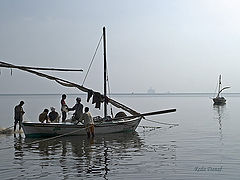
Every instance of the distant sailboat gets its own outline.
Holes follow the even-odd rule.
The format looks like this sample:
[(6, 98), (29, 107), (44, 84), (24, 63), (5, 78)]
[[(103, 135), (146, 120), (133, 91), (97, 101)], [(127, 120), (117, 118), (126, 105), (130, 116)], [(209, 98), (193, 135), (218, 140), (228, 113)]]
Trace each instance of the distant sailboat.
[(231, 87), (227, 86), (223, 88), (222, 87), (221, 78), (221, 74), (219, 77), (218, 88), (218, 92), (216, 97), (214, 99), (213, 97), (214, 105), (222, 105), (226, 103), (226, 99), (224, 97), (220, 96), (220, 93), (224, 90), (229, 88)]

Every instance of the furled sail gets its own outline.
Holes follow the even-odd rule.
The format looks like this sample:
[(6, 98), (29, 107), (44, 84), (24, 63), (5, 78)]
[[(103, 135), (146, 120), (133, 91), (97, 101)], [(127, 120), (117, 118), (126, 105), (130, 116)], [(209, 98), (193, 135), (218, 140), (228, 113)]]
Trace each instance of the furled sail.
[(217, 97), (219, 97), (221, 92), (226, 89), (231, 88), (228, 86), (223, 88), (218, 92)]
[[(11, 68), (13, 68), (28, 72), (36, 75), (42, 77), (46, 78), (50, 80), (52, 80), (63, 86), (70, 87), (74, 87), (82, 91), (87, 93), (92, 92), (97, 93), (97, 92), (85, 87), (75, 83), (49, 75), (46, 74), (41, 72), (36, 71), (31, 68), (24, 66), (19, 66), (15, 65), (0, 61), (0, 67)], [(141, 114), (134, 110), (108, 97), (104, 97), (101, 93), (101, 96), (108, 99), (106, 100), (114, 106), (118, 108), (120, 108), (128, 112), (132, 115), (136, 115)], [(36, 68), (36, 70), (40, 70), (40, 68)]]

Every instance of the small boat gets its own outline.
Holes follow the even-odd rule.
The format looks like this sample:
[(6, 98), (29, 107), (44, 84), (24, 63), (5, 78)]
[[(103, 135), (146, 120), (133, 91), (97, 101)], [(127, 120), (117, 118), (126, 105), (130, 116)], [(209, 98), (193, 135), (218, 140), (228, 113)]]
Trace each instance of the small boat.
[[(106, 41), (105, 28), (104, 26), (102, 37), (103, 41), (104, 59), (104, 95), (78, 84), (65, 80), (43, 73), (35, 70), (50, 70), (48, 69), (36, 68), (24, 66), (19, 66), (0, 61), (0, 67), (14, 68), (34, 74), (38, 76), (43, 77), (56, 82), (63, 86), (72, 87), (76, 88), (86, 93), (93, 95), (97, 95), (102, 100), (99, 102), (104, 104), (103, 108), (104, 116), (102, 117), (97, 116), (93, 118), (94, 120), (95, 134), (103, 134), (125, 132), (134, 131), (137, 127), (142, 119), (146, 116), (161, 114), (166, 113), (175, 112), (177, 109), (171, 109), (165, 110), (146, 113), (142, 114), (118, 102), (107, 96), (107, 74), (106, 51)], [(23, 121), (22, 126), (23, 130), (26, 137), (47, 137), (52, 136), (81, 135), (86, 135), (86, 131), (83, 124), (76, 124), (67, 122), (61, 123), (49, 123), (31, 122), (27, 122)], [(127, 112), (131, 114), (127, 116), (123, 111), (116, 113), (115, 117), (107, 115), (107, 107), (108, 103)], [(56, 70), (61, 70), (63, 69), (53, 69)]]
[[(78, 125), (71, 123), (49, 123), (27, 122), (23, 122), (22, 124), (23, 130), (25, 134), (26, 137), (36, 138), (39, 137), (50, 137), (60, 135), (69, 136), (82, 135), (86, 135), (86, 131), (84, 125)], [(123, 119), (114, 121), (115, 120), (98, 122), (94, 121), (95, 134), (106, 134), (111, 133), (128, 132), (133, 131), (136, 129), (142, 118), (143, 117), (138, 117), (136, 118), (127, 120)]]
[(219, 76), (218, 87), (218, 92), (216, 97), (214, 98), (213, 99), (214, 105), (224, 105), (226, 103), (226, 99), (225, 98), (221, 96), (221, 92), (226, 89), (230, 88), (231, 87), (227, 86), (223, 88), (222, 89), (221, 75)]

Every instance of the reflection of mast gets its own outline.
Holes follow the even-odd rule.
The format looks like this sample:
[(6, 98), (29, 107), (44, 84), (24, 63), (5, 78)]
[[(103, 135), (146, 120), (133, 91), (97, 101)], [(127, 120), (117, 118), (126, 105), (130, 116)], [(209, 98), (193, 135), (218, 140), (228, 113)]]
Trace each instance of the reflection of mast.
[(108, 155), (108, 148), (105, 140), (104, 143), (104, 166), (105, 164), (104, 170), (105, 168), (104, 178), (106, 178), (108, 173), (109, 170), (110, 172), (110, 169), (108, 167), (109, 160)]
[(215, 119), (216, 118), (218, 120), (219, 126), (220, 139), (222, 140), (222, 135), (223, 137), (222, 132), (222, 121), (224, 117), (225, 104), (224, 106), (220, 106), (214, 105), (213, 108), (217, 114), (216, 115), (214, 118)]
[(222, 113), (220, 109), (220, 107), (217, 107), (218, 118), (219, 126), (219, 130), (222, 130)]

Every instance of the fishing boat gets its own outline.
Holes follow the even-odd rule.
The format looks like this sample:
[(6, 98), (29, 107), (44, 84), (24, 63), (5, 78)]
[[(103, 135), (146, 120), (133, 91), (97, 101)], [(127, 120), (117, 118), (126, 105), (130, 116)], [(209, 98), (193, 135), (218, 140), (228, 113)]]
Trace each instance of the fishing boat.
[[(107, 96), (107, 73), (106, 50), (106, 33), (104, 26), (102, 35), (104, 55), (103, 54), (104, 64), (104, 93), (102, 94), (91, 89), (75, 83), (56, 77), (37, 71), (38, 70), (50, 70), (48, 69), (43, 69), (24, 66), (19, 66), (0, 61), (0, 67), (14, 68), (34, 74), (38, 76), (43, 77), (56, 82), (64, 86), (70, 87), (74, 87), (88, 94), (88, 101), (90, 97), (96, 95), (102, 100), (99, 102), (104, 104), (104, 116), (102, 117), (97, 116), (93, 118), (94, 120), (95, 134), (103, 134), (124, 132), (135, 131), (139, 124), (142, 119), (146, 116), (168, 113), (177, 111), (174, 109), (170, 109), (152, 112), (144, 113), (142, 114), (138, 112)], [(22, 126), (23, 130), (26, 137), (47, 137), (52, 136), (81, 135), (85, 135), (86, 131), (83, 124), (65, 123), (47, 123), (33, 122), (29, 122), (23, 121)], [(120, 111), (114, 116), (109, 116), (107, 110), (107, 106), (109, 103), (116, 107), (121, 109), (126, 112)], [(131, 115), (127, 115), (125, 112), (129, 113)]]
[(221, 75), (219, 75), (218, 88), (217, 96), (214, 98), (212, 98), (214, 103), (214, 105), (224, 105), (226, 103), (226, 99), (225, 98), (221, 96), (221, 92), (226, 89), (231, 88), (228, 86), (222, 88)]

